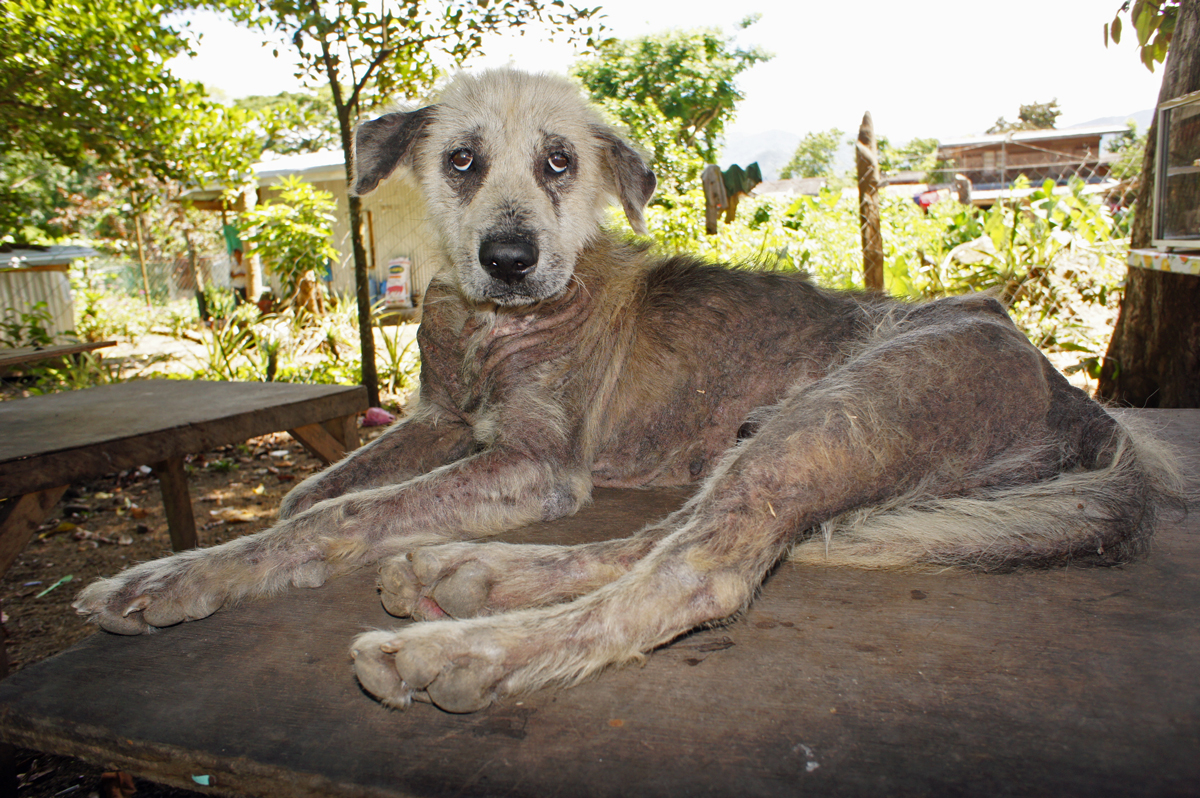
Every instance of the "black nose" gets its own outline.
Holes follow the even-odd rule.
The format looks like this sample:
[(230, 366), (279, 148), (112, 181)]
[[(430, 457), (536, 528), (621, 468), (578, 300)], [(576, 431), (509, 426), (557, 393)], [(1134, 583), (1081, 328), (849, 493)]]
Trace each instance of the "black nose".
[(530, 241), (489, 241), (482, 242), (479, 251), (479, 261), (486, 272), (494, 278), (512, 285), (521, 281), (536, 267), (539, 252), (536, 244)]

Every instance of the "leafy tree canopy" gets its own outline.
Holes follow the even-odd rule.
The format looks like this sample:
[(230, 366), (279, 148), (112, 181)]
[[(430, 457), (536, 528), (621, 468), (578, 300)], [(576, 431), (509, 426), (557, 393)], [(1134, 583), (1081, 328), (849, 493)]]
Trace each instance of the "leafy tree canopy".
[(1024, 104), (1019, 107), (1019, 113), (1017, 122), (1007, 122), (1003, 116), (999, 117), (994, 125), (986, 131), (990, 134), (1012, 131), (1054, 129), (1057, 118), (1062, 114), (1056, 98), (1048, 103), (1036, 103)]
[[(577, 61), (570, 72), (583, 83), (596, 102), (609, 101), (634, 138), (646, 146), (653, 146), (641, 128), (643, 108), (652, 103), (672, 125), (675, 144), (694, 150), (705, 162), (714, 162), (725, 128), (733, 119), (735, 106), (743, 97), (735, 82), (737, 76), (757, 63), (769, 60), (772, 56), (759, 47), (745, 49), (735, 46), (733, 38), (716, 29), (674, 30), (627, 40), (614, 40), (601, 47), (597, 57)], [(754, 23), (758, 17), (749, 17), (738, 26), (743, 29)]]
[(186, 108), (203, 93), (198, 85), (178, 81), (165, 67), (166, 60), (189, 50), (189, 37), (164, 22), (164, 14), (198, 4), (180, 0), (151, 3), (122, 0), (5, 0), (5, 23), (0, 29), (0, 153), (22, 152), (42, 155), (71, 169), (81, 168), (94, 158), (119, 175), (131, 177), (147, 173), (162, 176), (178, 176), (183, 172), (178, 150), (173, 146), (188, 125)]
[(272, 96), (250, 96), (235, 101), (233, 105), (253, 115), (261, 131), (263, 151), (281, 155), (318, 151), (340, 147), (340, 139), (338, 122), (329, 87), (325, 86), (313, 92), (285, 92)]
[(1155, 63), (1162, 63), (1165, 59), (1175, 32), (1179, 8), (1182, 0), (1125, 0), (1118, 9), (1111, 23), (1104, 23), (1104, 40), (1106, 48), (1110, 38), (1115, 43), (1120, 43), (1123, 28), (1122, 15), (1127, 14), (1135, 29), (1140, 57), (1146, 68), (1153, 72)]
[(801, 139), (791, 159), (779, 173), (782, 179), (798, 178), (833, 177), (837, 150), (841, 147), (844, 131), (835, 128), (824, 131), (808, 133)]
[(938, 167), (937, 156), (939, 141), (935, 138), (914, 138), (904, 144), (894, 146), (886, 136), (878, 136), (877, 144), (880, 171), (884, 176), (904, 171), (913, 171), (927, 173), (933, 172)]

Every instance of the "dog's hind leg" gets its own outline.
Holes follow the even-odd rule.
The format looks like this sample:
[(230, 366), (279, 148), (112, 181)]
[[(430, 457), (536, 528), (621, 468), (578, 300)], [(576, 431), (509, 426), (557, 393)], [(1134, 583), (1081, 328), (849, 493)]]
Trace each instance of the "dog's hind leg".
[[(390, 705), (426, 699), (450, 711), (475, 711), (499, 697), (554, 684), (571, 684), (609, 666), (633, 660), (696, 626), (730, 617), (746, 606), (767, 570), (788, 550), (796, 535), (850, 509), (887, 500), (921, 483), (935, 482), (951, 493), (967, 487), (988, 461), (1026, 443), (1026, 435), (1044, 430), (1050, 399), (1039, 356), (1010, 327), (986, 323), (930, 329), (885, 343), (789, 398), (754, 438), (731, 452), (673, 531), (618, 579), (566, 604), (462, 621), (438, 621), (359, 636), (353, 648), (358, 676), (365, 688)], [(1030, 462), (1030, 479), (1054, 465)], [(981, 416), (996, 426), (981, 429)]]

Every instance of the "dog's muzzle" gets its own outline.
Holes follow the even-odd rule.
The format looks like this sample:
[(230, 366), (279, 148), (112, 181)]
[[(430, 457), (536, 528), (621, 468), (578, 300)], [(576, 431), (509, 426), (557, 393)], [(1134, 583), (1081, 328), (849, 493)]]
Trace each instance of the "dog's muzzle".
[(488, 275), (509, 285), (514, 285), (523, 281), (536, 267), (540, 251), (533, 241), (507, 241), (487, 240), (481, 244), (478, 255), (480, 264)]

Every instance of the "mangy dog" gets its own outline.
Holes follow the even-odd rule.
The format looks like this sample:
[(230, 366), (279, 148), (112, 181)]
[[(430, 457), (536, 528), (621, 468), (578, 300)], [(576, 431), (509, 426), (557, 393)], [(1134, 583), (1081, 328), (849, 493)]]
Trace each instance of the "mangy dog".
[[(801, 276), (707, 265), (686, 257), (662, 258), (601, 228), (601, 218), (614, 196), (638, 233), (656, 178), (637, 152), (608, 127), (565, 80), (504, 71), (457, 79), (435, 105), (370, 121), (357, 130), (356, 190), (364, 195), (402, 167), (414, 171), (441, 235), (446, 264), (427, 292), (420, 331), (422, 382), (416, 412), (385, 435), (297, 487), (284, 501), (277, 525), (257, 535), (139, 565), (82, 591), (76, 609), (112, 632), (134, 634), (206, 616), (224, 606), (290, 585), (316, 587), (335, 572), (382, 559), (380, 583), (388, 611), (426, 622), (358, 636), (351, 650), (361, 685), (387, 705), (402, 706), (417, 698), (451, 711), (476, 711), (498, 698), (548, 685), (567, 685), (650, 651), (698, 625), (730, 617), (746, 606), (767, 570), (786, 554), (806, 564), (881, 567), (951, 565), (987, 569), (1082, 559), (1122, 562), (1143, 552), (1159, 511), (1179, 499), (1179, 478), (1159, 446), (1131, 432), (1065, 380), (1021, 334), (994, 299), (969, 295), (920, 304), (820, 290)], [(571, 514), (587, 501), (592, 487), (693, 484), (700, 489), (684, 508), (632, 538), (573, 547), (465, 543), (528, 523)]]

